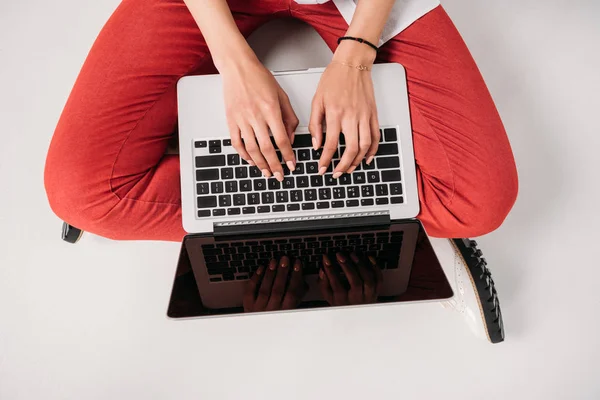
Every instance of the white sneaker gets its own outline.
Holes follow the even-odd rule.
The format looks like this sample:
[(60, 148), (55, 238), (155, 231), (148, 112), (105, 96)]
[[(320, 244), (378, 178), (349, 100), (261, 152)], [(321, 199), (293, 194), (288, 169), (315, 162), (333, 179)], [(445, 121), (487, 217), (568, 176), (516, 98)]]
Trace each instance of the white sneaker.
[(479, 337), (486, 339), (492, 343), (498, 343), (504, 341), (504, 330), (500, 306), (493, 280), (486, 261), (482, 256), (482, 251), (476, 248), (477, 244), (474, 240), (464, 239), (440, 239), (430, 238), (432, 245), (453, 290), (454, 294), (453, 298), (441, 304), (446, 308), (453, 309), (462, 315), (473, 332)]

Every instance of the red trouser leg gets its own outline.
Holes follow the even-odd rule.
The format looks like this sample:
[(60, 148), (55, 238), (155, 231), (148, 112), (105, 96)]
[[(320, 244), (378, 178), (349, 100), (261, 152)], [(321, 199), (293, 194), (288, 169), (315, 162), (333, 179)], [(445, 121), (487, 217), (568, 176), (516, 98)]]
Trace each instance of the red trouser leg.
[[(104, 27), (90, 52), (71, 93), (55, 132), (46, 162), (45, 185), (51, 207), (60, 218), (80, 228), (109, 238), (134, 239), (181, 240), (185, 233), (182, 229), (179, 168), (179, 156), (163, 155), (177, 123), (175, 87), (177, 80), (186, 74), (216, 73), (210, 59), (208, 49), (198, 28), (182, 0), (124, 0)], [(247, 35), (285, 6), (277, 0), (259, 1), (231, 0), (230, 4), (241, 32)]]
[[(467, 237), (483, 235), (497, 228), (503, 221), (515, 202), (518, 188), (517, 173), (510, 145), (496, 108), (478, 69), (460, 35), (441, 6), (424, 16), (381, 48), (377, 60), (381, 62), (397, 62), (406, 67), (421, 208), (419, 217), (430, 235), (441, 237)], [(322, 5), (293, 7), (292, 15), (312, 25), (333, 50), (337, 45), (336, 40), (345, 33), (348, 26), (332, 3)]]

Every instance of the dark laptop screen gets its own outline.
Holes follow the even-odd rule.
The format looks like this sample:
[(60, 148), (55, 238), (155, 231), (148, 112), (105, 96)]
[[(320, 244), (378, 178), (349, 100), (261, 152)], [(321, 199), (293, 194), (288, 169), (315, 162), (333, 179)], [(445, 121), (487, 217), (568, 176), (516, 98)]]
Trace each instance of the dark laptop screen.
[(452, 291), (425, 232), (418, 221), (403, 221), (384, 226), (314, 230), (301, 232), (287, 232), (283, 235), (264, 234), (222, 237), (188, 235), (183, 243), (167, 315), (174, 318), (198, 317), (296, 309), (307, 309), (338, 306), (442, 299), (452, 297)]

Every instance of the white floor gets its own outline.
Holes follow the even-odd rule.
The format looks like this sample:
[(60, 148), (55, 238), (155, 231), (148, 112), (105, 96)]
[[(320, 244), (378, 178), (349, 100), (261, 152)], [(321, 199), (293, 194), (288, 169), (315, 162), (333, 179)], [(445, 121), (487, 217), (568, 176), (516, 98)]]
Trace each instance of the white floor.
[[(521, 185), (518, 203), (502, 228), (480, 240), (499, 287), (508, 341), (496, 347), (474, 339), (460, 319), (437, 305), (180, 322), (167, 321), (165, 313), (179, 245), (164, 243), (117, 243), (88, 235), (75, 247), (59, 241), (60, 222), (50, 211), (43, 192), (42, 173), (46, 149), (64, 103), (92, 41), (118, 1), (31, 0), (26, 2), (0, 2), (0, 113), (2, 143), (0, 153), (0, 399), (244, 399), (249, 398), (426, 399), (600, 399), (598, 332), (600, 328), (600, 263), (597, 258), (599, 207), (598, 175), (600, 68), (600, 3), (593, 0), (505, 0), (499, 3), (468, 0), (443, 1), (473, 52), (504, 119), (517, 158)], [(273, 51), (260, 44), (259, 53), (273, 69), (323, 65), (328, 53), (309, 28), (295, 27), (294, 34), (307, 36), (301, 43), (289, 33), (259, 32), (253, 42), (279, 37)], [(283, 49), (290, 42), (298, 53)]]

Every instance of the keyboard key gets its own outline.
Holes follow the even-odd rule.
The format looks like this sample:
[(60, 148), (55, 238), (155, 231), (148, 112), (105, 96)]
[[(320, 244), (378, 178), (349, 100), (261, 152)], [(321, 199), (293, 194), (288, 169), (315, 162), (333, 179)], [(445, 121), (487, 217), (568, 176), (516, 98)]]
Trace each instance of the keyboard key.
[(329, 207), (329, 202), (318, 202), (317, 205), (317, 209), (328, 209)]
[(250, 180), (243, 180), (239, 182), (240, 191), (244, 192), (251, 191), (252, 191), (252, 181)]
[(272, 208), (273, 212), (281, 212), (285, 211), (285, 206), (283, 205), (273, 205)]
[(310, 162), (306, 163), (306, 173), (309, 174), (314, 174), (318, 173), (318, 163), (316, 162)]
[(319, 160), (322, 154), (322, 148), (320, 148), (317, 150), (312, 149), (311, 152), (312, 156), (312, 160)]
[(315, 209), (315, 204), (313, 203), (302, 203), (302, 210), (311, 210)]
[(212, 215), (211, 214), (210, 210), (198, 210), (198, 218), (208, 217)]
[(345, 188), (343, 187), (337, 187), (333, 188), (333, 198), (336, 199), (341, 199), (345, 198)]
[(236, 167), (235, 170), (235, 177), (239, 179), (246, 178), (248, 177), (248, 169), (249, 168), (241, 166), (243, 167)]
[(280, 151), (276, 151), (276, 155), (278, 159), (279, 162), (281, 163), (283, 161), (283, 157)]
[(376, 154), (377, 156), (390, 155), (398, 154), (398, 147), (397, 143), (388, 143), (384, 144), (380, 144), (378, 148), (378, 150)]
[(255, 207), (248, 206), (250, 207), (243, 207), (242, 209), (242, 213), (245, 214), (254, 214), (256, 211)]
[(221, 141), (219, 140), (210, 140), (209, 143), (209, 147), (216, 147), (221, 146)]
[(224, 209), (213, 209), (213, 216), (224, 216), (226, 214), (226, 210)]
[(311, 153), (310, 149), (300, 149), (302, 150), (298, 150), (298, 160), (301, 161), (306, 161), (310, 160), (310, 157)]
[(197, 199), (197, 208), (201, 209), (204, 208), (212, 208), (217, 206), (217, 196), (198, 196)]
[(305, 200), (308, 201), (313, 201), (317, 199), (317, 193), (316, 189), (305, 189), (304, 192)]
[(196, 148), (206, 148), (207, 146), (207, 141), (197, 141), (194, 143), (195, 147)]
[(334, 179), (332, 175), (330, 174), (326, 174), (325, 177), (325, 185), (328, 186), (336, 186), (337, 184), (337, 179)]
[(211, 282), (221, 282), (223, 280), (222, 277), (210, 277), (209, 280)]
[(323, 177), (320, 175), (314, 175), (310, 177), (311, 183), (311, 187), (318, 187), (323, 186)]
[(249, 165), (248, 161), (244, 160), (246, 159), (241, 159), (241, 164), (244, 165)]
[(301, 202), (303, 201), (303, 197), (302, 192), (301, 190), (292, 190), (290, 193), (290, 197), (292, 202)]
[(332, 208), (343, 208), (344, 206), (344, 201), (340, 200), (336, 201), (331, 202)]
[(219, 178), (219, 170), (215, 168), (216, 169), (204, 169), (196, 170), (196, 181), (207, 181), (218, 180)]
[(298, 188), (302, 188), (309, 187), (309, 178), (306, 176), (300, 176), (296, 178), (296, 185)]
[(379, 171), (369, 171), (371, 172), (367, 172), (367, 181), (370, 183), (375, 183), (380, 182), (380, 176)]
[(389, 202), (388, 198), (382, 197), (380, 198), (376, 198), (376, 204), (379, 205), (385, 205), (389, 204)]
[(372, 199), (361, 199), (361, 206), (370, 206), (374, 205), (374, 200)]
[(228, 180), (233, 179), (234, 175), (233, 168), (222, 168), (221, 171), (221, 179), (226, 180)]
[(340, 145), (344, 145), (345, 143), (345, 135), (342, 133), (340, 133), (339, 140), (338, 140)]
[(392, 128), (386, 128), (385, 130), (384, 128), (384, 133), (385, 141), (388, 142), (393, 142), (397, 141), (397, 138), (396, 129)]
[(299, 175), (304, 174), (304, 164), (302, 163), (297, 163), (296, 166), (295, 170), (293, 172), (294, 175)]
[(288, 204), (287, 207), (287, 211), (296, 211), (300, 210), (300, 205), (298, 204)]
[(361, 164), (363, 170), (371, 170), (375, 169), (375, 163), (373, 161), (369, 164), (366, 164), (366, 160), (363, 160)]
[(293, 146), (295, 148), (313, 147), (312, 146), (312, 136), (308, 134), (296, 134), (294, 139)]
[(347, 188), (347, 194), (348, 198), (356, 198), (360, 196), (359, 187), (357, 186), (352, 186)]
[(223, 146), (230, 146), (232, 145), (231, 140), (232, 139), (226, 139), (224, 140), (223, 141)]
[(395, 156), (393, 157), (380, 157), (376, 158), (377, 168), (382, 169), (387, 169), (398, 168), (400, 167), (399, 158)]
[(362, 184), (366, 182), (365, 177), (365, 173), (363, 172), (354, 172), (353, 174), (352, 172), (353, 179), (353, 183), (356, 184)]
[(294, 177), (287, 176), (289, 177), (285, 177), (283, 181), (283, 188), (286, 189), (293, 189), (295, 186)]
[(227, 273), (223, 273), (223, 275), (222, 276), (224, 281), (231, 281), (235, 279), (233, 272), (229, 272)]
[(252, 177), (260, 177), (262, 176), (262, 172), (261, 171), (258, 167), (254, 166), (250, 166), (252, 167), (249, 167), (249, 176)]
[(351, 175), (349, 174), (344, 173), (343, 175), (338, 178), (340, 184), (343, 185), (348, 185), (352, 183)]
[(239, 215), (240, 213), (240, 208), (230, 208), (227, 210), (228, 214), (229, 215)]
[(267, 184), (266, 179), (258, 179), (254, 180), (254, 190), (257, 191), (262, 191), (267, 189)]
[(196, 188), (197, 186), (197, 194), (199, 195), (204, 194), (208, 194), (209, 192), (209, 184), (207, 183), (197, 183)]
[(264, 204), (270, 204), (274, 203), (274, 196), (273, 192), (263, 192), (261, 195), (263, 205)]
[(355, 207), (359, 205), (359, 201), (357, 200), (346, 200), (346, 206), (349, 207)]
[(242, 206), (246, 204), (245, 201), (245, 195), (243, 194), (237, 194), (233, 196), (233, 202), (235, 206)]
[(402, 204), (403, 202), (403, 198), (402, 196), (399, 196), (395, 197), (391, 197), (391, 203), (394, 204)]
[(259, 206), (258, 209), (258, 213), (269, 213), (270, 211), (270, 206)]
[(331, 192), (330, 188), (321, 188), (323, 189), (319, 189), (319, 200), (330, 200), (331, 198)]
[(387, 196), (388, 194), (388, 188), (386, 184), (380, 184), (376, 185), (376, 195), (379, 196)]
[(195, 157), (195, 162), (196, 168), (214, 167), (221, 166), (225, 166), (225, 155), (210, 155), (208, 156), (199, 156)]
[(224, 189), (224, 187), (223, 182), (212, 182), (211, 185), (211, 192), (214, 194), (223, 193)]
[(238, 154), (231, 154), (227, 155), (227, 165), (232, 166), (241, 164), (240, 163), (240, 158)]
[(401, 174), (399, 170), (390, 170), (386, 171), (382, 171), (381, 176), (382, 178), (382, 182), (389, 182), (400, 181), (401, 179)]
[(390, 193), (392, 196), (401, 195), (403, 194), (402, 185), (401, 183), (397, 183), (393, 184), (390, 184)]
[(277, 190), (281, 188), (281, 184), (278, 180), (274, 179), (269, 179), (268, 182), (268, 188), (271, 190)]
[(289, 201), (288, 197), (288, 193), (284, 191), (279, 191), (277, 192), (276, 193), (276, 199), (277, 203), (286, 203)]
[(238, 185), (237, 181), (227, 181), (225, 184), (225, 191), (228, 193), (237, 192), (238, 190)]
[(219, 145), (220, 146), (209, 147), (209, 153), (213, 154), (222, 152), (221, 151), (221, 146)]
[(260, 197), (259, 193), (248, 193), (247, 198), (247, 204), (252, 205), (259, 204), (260, 202)]
[(291, 172), (286, 164), (282, 164), (281, 166), (283, 171), (283, 175), (286, 176), (290, 174)]
[(371, 185), (363, 185), (361, 188), (362, 197), (373, 197), (374, 195), (374, 187)]
[(219, 196), (219, 206), (222, 207), (229, 207), (233, 204), (232, 203), (231, 195), (223, 195)]

